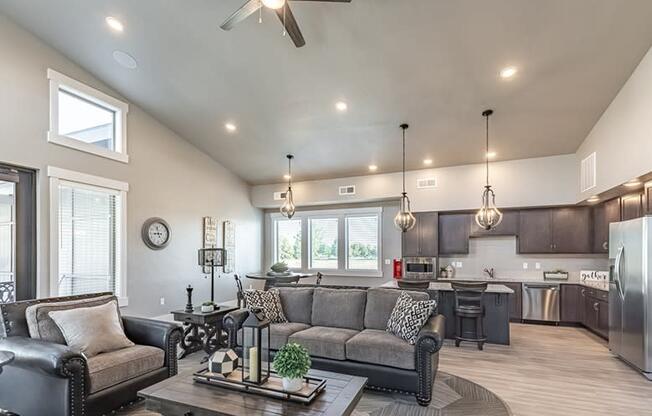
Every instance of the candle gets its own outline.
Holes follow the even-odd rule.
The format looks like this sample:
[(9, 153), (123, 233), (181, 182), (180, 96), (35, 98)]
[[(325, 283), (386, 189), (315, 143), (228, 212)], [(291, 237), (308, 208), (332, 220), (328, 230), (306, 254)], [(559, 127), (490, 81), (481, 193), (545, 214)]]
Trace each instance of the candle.
[(259, 382), (258, 371), (258, 347), (251, 347), (249, 350), (249, 358), (250, 362), (249, 369), (249, 380), (252, 382), (257, 383)]

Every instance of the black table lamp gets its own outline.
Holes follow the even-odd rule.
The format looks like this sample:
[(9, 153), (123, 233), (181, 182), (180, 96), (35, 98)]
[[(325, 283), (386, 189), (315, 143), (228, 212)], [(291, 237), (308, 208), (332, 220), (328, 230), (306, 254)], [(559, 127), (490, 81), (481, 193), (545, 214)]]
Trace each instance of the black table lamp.
[(211, 270), (211, 302), (214, 302), (214, 272), (215, 268), (224, 266), (225, 249), (219, 248), (203, 248), (198, 250), (198, 262), (200, 266), (205, 267), (209, 267)]

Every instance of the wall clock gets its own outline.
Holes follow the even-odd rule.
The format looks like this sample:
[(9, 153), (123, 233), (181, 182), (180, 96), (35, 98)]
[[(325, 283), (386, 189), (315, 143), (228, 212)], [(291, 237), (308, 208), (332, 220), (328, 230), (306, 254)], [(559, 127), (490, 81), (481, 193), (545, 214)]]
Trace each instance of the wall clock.
[(145, 221), (141, 231), (141, 235), (144, 242), (150, 249), (157, 250), (163, 249), (168, 245), (170, 238), (170, 227), (168, 223), (161, 218), (153, 217)]

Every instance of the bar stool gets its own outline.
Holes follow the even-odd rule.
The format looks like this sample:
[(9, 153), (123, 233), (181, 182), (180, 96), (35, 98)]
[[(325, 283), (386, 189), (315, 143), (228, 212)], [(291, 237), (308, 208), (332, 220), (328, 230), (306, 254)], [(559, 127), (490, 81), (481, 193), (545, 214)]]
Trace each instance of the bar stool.
[[(457, 348), (462, 341), (476, 342), (479, 350), (483, 350), (483, 345), (487, 338), (484, 334), (483, 321), (484, 314), (483, 297), (488, 285), (486, 282), (480, 283), (470, 283), (452, 282), (451, 285), (455, 293), (455, 304), (454, 311), (456, 318), (456, 325), (455, 344)], [(463, 319), (475, 320), (474, 330), (470, 336), (465, 336), (463, 329)]]

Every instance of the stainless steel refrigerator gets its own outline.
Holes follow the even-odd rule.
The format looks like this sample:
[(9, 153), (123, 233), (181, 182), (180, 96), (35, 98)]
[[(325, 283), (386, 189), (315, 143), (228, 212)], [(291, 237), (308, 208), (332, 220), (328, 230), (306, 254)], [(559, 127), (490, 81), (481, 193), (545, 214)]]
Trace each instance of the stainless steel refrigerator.
[(609, 286), (609, 349), (632, 366), (640, 370), (648, 379), (652, 380), (652, 263), (652, 215), (640, 218), (611, 224), (609, 234), (610, 279)]

